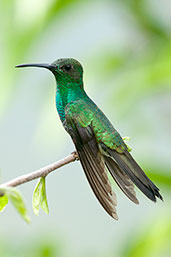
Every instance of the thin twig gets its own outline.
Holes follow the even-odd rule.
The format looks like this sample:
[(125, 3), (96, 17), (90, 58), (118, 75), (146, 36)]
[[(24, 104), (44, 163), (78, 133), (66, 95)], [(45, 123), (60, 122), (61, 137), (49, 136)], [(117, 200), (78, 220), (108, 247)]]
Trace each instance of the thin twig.
[(38, 178), (40, 177), (44, 177), (46, 176), (53, 171), (65, 165), (75, 161), (78, 160), (78, 156), (76, 152), (73, 152), (68, 156), (63, 159), (60, 160), (47, 166), (46, 166), (35, 171), (18, 177), (0, 185), (0, 187), (7, 187), (5, 186), (15, 187), (19, 185), (23, 184)]

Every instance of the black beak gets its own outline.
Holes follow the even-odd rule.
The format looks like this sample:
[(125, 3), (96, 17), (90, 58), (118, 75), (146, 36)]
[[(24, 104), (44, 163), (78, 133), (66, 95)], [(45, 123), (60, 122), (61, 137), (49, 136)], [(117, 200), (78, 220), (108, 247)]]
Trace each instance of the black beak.
[(16, 68), (29, 67), (37, 67), (49, 69), (51, 71), (53, 71), (56, 67), (54, 65), (48, 64), (23, 64), (15, 66)]

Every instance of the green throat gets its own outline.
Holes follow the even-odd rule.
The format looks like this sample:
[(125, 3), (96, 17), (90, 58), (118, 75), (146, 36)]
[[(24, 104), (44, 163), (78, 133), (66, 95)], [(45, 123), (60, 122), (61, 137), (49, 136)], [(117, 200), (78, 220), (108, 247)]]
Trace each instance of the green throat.
[(74, 101), (85, 98), (89, 98), (88, 97), (85, 92), (82, 85), (81, 86), (78, 84), (71, 84), (63, 85), (57, 84), (56, 93), (56, 107), (59, 115), (62, 122), (65, 120), (65, 109), (66, 105)]

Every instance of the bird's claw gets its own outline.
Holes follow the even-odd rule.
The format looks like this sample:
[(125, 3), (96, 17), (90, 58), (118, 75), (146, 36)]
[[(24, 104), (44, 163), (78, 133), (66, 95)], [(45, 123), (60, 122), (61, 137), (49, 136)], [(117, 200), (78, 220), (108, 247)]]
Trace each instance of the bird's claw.
[(70, 154), (74, 155), (76, 161), (80, 160), (79, 159), (78, 153), (75, 151)]

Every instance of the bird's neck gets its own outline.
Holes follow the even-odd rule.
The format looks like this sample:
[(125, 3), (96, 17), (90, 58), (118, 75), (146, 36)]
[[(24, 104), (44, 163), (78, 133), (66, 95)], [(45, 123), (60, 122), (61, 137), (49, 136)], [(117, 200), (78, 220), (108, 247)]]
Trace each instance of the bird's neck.
[(73, 101), (75, 101), (80, 99), (86, 97), (86, 94), (82, 86), (67, 85), (67, 87), (65, 86), (57, 85), (56, 94), (56, 107), (59, 115), (62, 122), (65, 120), (65, 108), (67, 104)]

